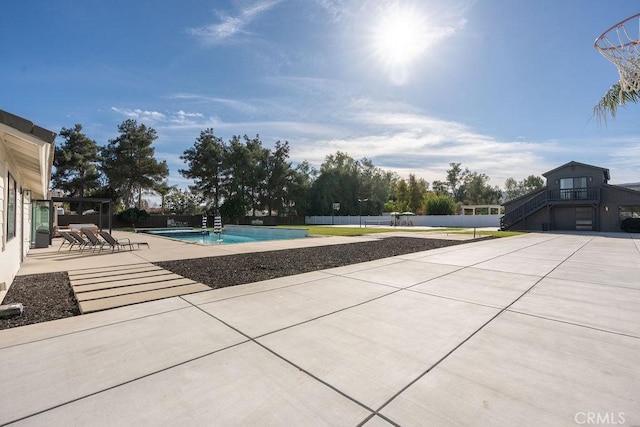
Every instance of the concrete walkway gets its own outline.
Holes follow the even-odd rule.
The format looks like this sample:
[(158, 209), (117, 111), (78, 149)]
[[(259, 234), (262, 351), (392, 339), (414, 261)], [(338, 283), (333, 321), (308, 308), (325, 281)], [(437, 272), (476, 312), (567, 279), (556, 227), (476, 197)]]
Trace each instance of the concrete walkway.
[[(0, 331), (0, 373), (7, 402), (0, 406), (0, 424), (31, 425), (314, 425), (418, 426), (469, 425), (586, 425), (588, 420), (614, 425), (640, 425), (640, 235), (544, 234), (477, 242), (273, 280), (155, 301), (41, 324)], [(153, 242), (149, 251), (135, 251), (127, 256), (155, 258)], [(96, 256), (101, 264), (112, 255)]]

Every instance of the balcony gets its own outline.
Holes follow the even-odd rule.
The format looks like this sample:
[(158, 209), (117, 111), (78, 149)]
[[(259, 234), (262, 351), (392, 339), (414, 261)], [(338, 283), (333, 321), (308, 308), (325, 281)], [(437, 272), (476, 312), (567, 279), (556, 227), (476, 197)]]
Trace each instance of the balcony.
[(554, 204), (563, 203), (573, 204), (580, 203), (599, 203), (600, 199), (600, 187), (588, 187), (586, 188), (558, 189), (548, 190), (548, 201)]

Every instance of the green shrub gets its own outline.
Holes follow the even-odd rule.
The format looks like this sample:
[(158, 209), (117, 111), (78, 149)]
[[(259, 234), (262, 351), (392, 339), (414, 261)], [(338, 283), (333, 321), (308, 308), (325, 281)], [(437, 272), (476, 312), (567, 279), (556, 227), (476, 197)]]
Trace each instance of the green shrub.
[(447, 195), (443, 195), (429, 194), (426, 198), (425, 204), (426, 210), (426, 215), (454, 215), (456, 206), (454, 201), (451, 197)]
[(134, 227), (140, 222), (145, 220), (149, 218), (149, 214), (144, 210), (140, 210), (134, 207), (135, 208), (130, 208), (123, 211), (117, 214), (117, 218), (122, 221), (130, 224)]

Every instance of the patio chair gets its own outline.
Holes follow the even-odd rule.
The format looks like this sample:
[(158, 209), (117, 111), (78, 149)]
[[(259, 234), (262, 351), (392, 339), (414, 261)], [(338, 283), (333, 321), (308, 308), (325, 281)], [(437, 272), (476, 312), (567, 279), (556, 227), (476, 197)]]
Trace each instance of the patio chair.
[(87, 247), (91, 247), (94, 246), (92, 242), (83, 238), (78, 232), (74, 231), (70, 231), (65, 233), (67, 234), (73, 238), (77, 243), (81, 252)]
[(63, 239), (58, 251), (60, 251), (62, 247), (66, 244), (69, 246), (69, 250), (70, 250), (75, 246), (81, 246), (79, 242), (65, 231), (58, 231), (58, 232)]
[(85, 236), (89, 241), (90, 245), (88, 246), (92, 246), (94, 251), (97, 249), (102, 250), (103, 246), (107, 243), (99, 240), (96, 234), (94, 234), (93, 230), (90, 228), (84, 227), (80, 229)]
[(132, 242), (127, 238), (115, 239), (111, 234), (106, 231), (100, 231), (99, 234), (104, 239), (106, 244), (110, 245), (113, 252), (117, 247), (118, 251), (122, 247), (128, 246), (130, 251), (133, 249), (133, 245), (137, 245), (138, 249), (141, 245), (145, 245), (150, 248), (149, 242)]

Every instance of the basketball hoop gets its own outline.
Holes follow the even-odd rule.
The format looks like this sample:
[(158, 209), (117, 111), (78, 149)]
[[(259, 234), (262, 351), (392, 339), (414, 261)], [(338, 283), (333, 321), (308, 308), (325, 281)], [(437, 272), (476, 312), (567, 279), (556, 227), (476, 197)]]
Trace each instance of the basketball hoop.
[(636, 92), (640, 91), (640, 13), (628, 18), (614, 25), (601, 34), (594, 42), (594, 48), (600, 52), (604, 57), (616, 65), (620, 76), (620, 86), (622, 91), (629, 92)]

